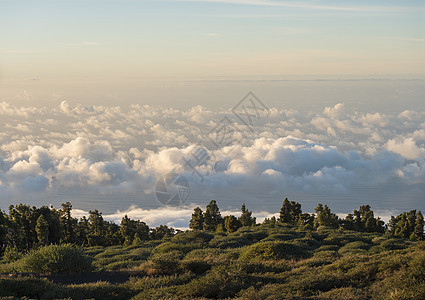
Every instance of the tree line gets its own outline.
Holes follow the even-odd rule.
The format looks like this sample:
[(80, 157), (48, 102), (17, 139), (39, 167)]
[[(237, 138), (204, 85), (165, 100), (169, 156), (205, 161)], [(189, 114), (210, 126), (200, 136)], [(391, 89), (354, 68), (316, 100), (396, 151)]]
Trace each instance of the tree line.
[[(296, 225), (304, 229), (310, 230), (314, 230), (321, 226), (364, 232), (369, 232), (386, 233), (393, 236), (403, 238), (408, 238), (412, 240), (424, 240), (424, 218), (421, 211), (413, 210), (409, 212), (400, 214), (396, 217), (392, 216), (388, 224), (379, 218), (374, 216), (374, 213), (369, 205), (363, 205), (358, 209), (349, 214), (343, 219), (334, 214), (327, 205), (318, 204), (314, 214), (303, 213), (300, 203), (289, 200), (285, 198), (279, 213), (279, 217), (264, 218), (263, 225), (276, 226), (287, 224)], [(256, 225), (256, 219), (252, 216), (252, 212), (248, 210), (244, 203), (241, 208), (241, 215), (238, 219), (233, 215), (222, 217), (218, 207), (216, 201), (212, 200), (206, 207), (205, 213), (200, 207), (196, 207), (190, 221), (189, 227), (194, 230), (201, 230), (233, 232), (244, 226), (251, 226)]]
[(84, 215), (80, 220), (71, 216), (72, 207), (71, 203), (67, 202), (62, 204), (61, 209), (50, 208), (46, 206), (36, 207), (22, 204), (9, 206), (9, 214), (0, 211), (0, 254), (7, 252), (9, 256), (15, 253), (24, 252), (36, 247), (50, 244), (71, 243), (88, 246), (103, 246), (124, 245), (126, 246), (139, 243), (145, 240), (156, 239), (161, 239), (165, 236), (171, 236), (175, 234), (175, 229), (162, 225), (151, 229), (144, 221), (130, 219), (126, 214), (119, 225), (113, 222), (104, 220), (101, 213), (97, 209), (90, 210), (87, 219)]
[[(97, 209), (89, 211), (88, 217), (83, 216), (79, 219), (72, 217), (72, 204), (66, 201), (59, 210), (45, 206), (38, 207), (21, 204), (9, 206), (9, 214), (0, 210), (0, 254), (14, 255), (16, 253), (28, 251), (33, 248), (50, 244), (71, 243), (86, 246), (105, 246), (137, 244), (147, 240), (156, 240), (175, 235), (178, 230), (162, 225), (151, 229), (144, 221), (130, 219), (126, 214), (119, 224), (104, 220), (101, 213)], [(304, 229), (314, 230), (321, 226), (365, 232), (372, 232), (385, 233), (397, 237), (415, 240), (424, 240), (424, 218), (421, 212), (414, 210), (392, 217), (387, 224), (374, 214), (369, 205), (363, 205), (342, 219), (332, 212), (328, 206), (320, 204), (316, 207), (314, 214), (302, 212), (301, 204), (284, 198), (278, 217), (266, 218), (261, 224), (265, 226), (280, 226), (286, 224), (296, 225)], [(260, 225), (252, 215), (252, 211), (248, 210), (244, 203), (241, 208), (241, 215), (237, 217), (232, 215), (222, 217), (218, 206), (215, 200), (211, 200), (204, 211), (199, 207), (195, 208), (188, 227), (193, 230), (215, 231), (232, 233), (242, 227)]]

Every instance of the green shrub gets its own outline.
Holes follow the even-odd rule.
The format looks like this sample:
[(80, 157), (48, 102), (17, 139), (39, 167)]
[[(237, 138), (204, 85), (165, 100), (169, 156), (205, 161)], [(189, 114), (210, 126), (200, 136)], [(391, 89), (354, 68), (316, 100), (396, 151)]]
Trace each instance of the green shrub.
[(241, 289), (246, 288), (249, 284), (249, 279), (243, 271), (238, 268), (234, 268), (231, 266), (216, 266), (204, 276), (193, 280), (184, 286), (179, 286), (177, 290), (178, 295), (191, 298), (196, 297), (219, 298), (234, 297)]
[(349, 249), (362, 249), (367, 250), (369, 248), (369, 244), (366, 243), (361, 241), (354, 241), (356, 242), (352, 242), (345, 244), (346, 245), (342, 248)]
[(92, 270), (92, 258), (91, 258), (84, 254), (82, 249), (76, 246), (69, 244), (63, 244), (61, 245), (51, 245), (42, 247), (36, 250), (31, 251), (16, 263), (15, 267), (17, 272), (37, 272), (41, 273), (78, 272), (83, 272)]
[(20, 297), (41, 298), (43, 294), (50, 290), (54, 288), (55, 285), (51, 282), (44, 279), (39, 279), (31, 278), (25, 277), (27, 278), (0, 278), (0, 296), (2, 297), (11, 296), (16, 297)]
[(195, 231), (190, 231), (182, 232), (177, 234), (171, 238), (171, 242), (184, 244), (195, 243), (207, 243), (214, 238), (214, 235), (207, 233), (208, 232), (193, 230)]
[(151, 259), (152, 264), (153, 262), (153, 268), (159, 272), (161, 274), (172, 274), (176, 272), (178, 268), (179, 262), (179, 261), (182, 257), (182, 254), (178, 251), (169, 251), (171, 252), (161, 253), (156, 253)]
[(314, 250), (315, 253), (323, 251), (338, 251), (340, 247), (336, 245), (324, 245)]
[(211, 265), (208, 263), (202, 260), (198, 259), (185, 259), (180, 262), (179, 267), (180, 269), (184, 271), (188, 271), (192, 272), (196, 274), (202, 274), (211, 269)]
[(250, 246), (246, 247), (246, 250), (242, 252), (240, 258), (243, 260), (269, 260), (284, 259), (300, 257), (305, 256), (304, 251), (295, 245), (283, 242), (270, 241), (268, 242), (260, 242)]
[(389, 239), (380, 243), (380, 246), (386, 250), (392, 250), (403, 249), (407, 247), (403, 241), (404, 240), (396, 239)]
[(55, 288), (45, 293), (42, 298), (45, 299), (92, 299), (129, 299), (137, 293), (128, 289), (123, 286), (118, 286), (111, 284), (107, 282), (103, 282), (99, 281), (100, 282), (65, 286)]
[(182, 253), (187, 253), (195, 249), (203, 248), (204, 246), (201, 244), (192, 243), (186, 244), (180, 244), (169, 242), (164, 242), (156, 247), (155, 246), (154, 252), (157, 253), (165, 253), (174, 251), (178, 251)]
[(230, 235), (232, 236), (217, 236), (208, 243), (211, 247), (224, 249), (229, 248), (236, 248), (241, 247), (252, 244), (252, 242), (246, 238), (241, 236), (236, 236)]

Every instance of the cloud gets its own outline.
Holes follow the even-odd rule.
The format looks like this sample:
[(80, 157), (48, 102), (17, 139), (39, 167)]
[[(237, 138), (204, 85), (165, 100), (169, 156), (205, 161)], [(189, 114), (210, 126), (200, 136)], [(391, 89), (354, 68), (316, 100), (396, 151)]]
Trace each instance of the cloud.
[(421, 157), (423, 158), (425, 153), (425, 149), (421, 148), (416, 145), (416, 143), (413, 138), (407, 138), (402, 141), (399, 141), (392, 139), (387, 142), (387, 146), (388, 150), (401, 155), (405, 158), (408, 159), (416, 159)]
[[(94, 195), (111, 195), (129, 205), (135, 203), (135, 199), (142, 199), (145, 211), (160, 205), (154, 194), (156, 181), (169, 172), (182, 173), (188, 180), (192, 189), (188, 203), (196, 205), (215, 198), (219, 200), (226, 195), (230, 210), (245, 200), (250, 206), (263, 197), (279, 197), (283, 194), (300, 194), (334, 196), (349, 195), (359, 186), (376, 186), (398, 183), (408, 190), (413, 186), (425, 184), (425, 126), (423, 119), (424, 111), (406, 111), (396, 114), (351, 111), (342, 103), (329, 106), (318, 112), (303, 112), (273, 108), (268, 119), (256, 120), (256, 131), (236, 132), (234, 141), (225, 147), (203, 149), (208, 153), (208, 158), (192, 167), (187, 162), (201, 153), (198, 142), (207, 147), (208, 133), (225, 117), (237, 122), (230, 110), (212, 111), (202, 106), (197, 106), (184, 110), (145, 105), (133, 105), (129, 107), (74, 105), (65, 101), (53, 108), (17, 107), (5, 102), (0, 103), (0, 113), (4, 121), (0, 125), (0, 205), (5, 208), (11, 201), (25, 201), (29, 199), (61, 199), (65, 196), (85, 192)], [(77, 210), (83, 202), (75, 197)]]

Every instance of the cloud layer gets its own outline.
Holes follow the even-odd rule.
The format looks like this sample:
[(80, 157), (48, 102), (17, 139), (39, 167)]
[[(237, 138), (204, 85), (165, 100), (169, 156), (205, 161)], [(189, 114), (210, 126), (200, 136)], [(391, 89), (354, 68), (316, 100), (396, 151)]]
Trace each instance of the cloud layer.
[[(164, 174), (172, 172), (185, 175), (192, 188), (188, 201), (194, 205), (238, 191), (254, 190), (259, 194), (281, 198), (282, 194), (303, 193), (334, 196), (350, 194), (355, 186), (376, 186), (395, 183), (421, 191), (425, 178), (425, 111), (404, 111), (396, 115), (347, 111), (342, 103), (324, 109), (321, 113), (305, 112), (272, 108), (269, 115), (260, 119), (255, 118), (252, 129), (237, 120), (231, 111), (213, 112), (199, 105), (185, 111), (162, 107), (134, 105), (126, 108), (118, 107), (70, 105), (65, 101), (55, 108), (17, 107), (7, 103), (0, 103), (0, 142), (0, 203), (3, 210), (12, 202), (41, 201), (54, 198), (58, 203), (77, 193), (104, 196), (128, 197), (119, 211), (125, 211), (132, 203), (149, 210), (161, 205), (154, 200), (156, 184)], [(231, 142), (215, 146), (210, 142), (219, 134), (220, 122), (226, 117), (234, 130), (229, 133)], [(239, 201), (226, 203), (228, 209), (233, 209), (251, 198), (241, 192)], [(83, 200), (74, 199), (74, 207), (87, 207)], [(137, 204), (136, 198), (147, 200)], [(102, 205), (93, 203), (100, 210)], [(203, 161), (193, 160), (201, 156)], [(150, 218), (147, 213), (143, 218)]]

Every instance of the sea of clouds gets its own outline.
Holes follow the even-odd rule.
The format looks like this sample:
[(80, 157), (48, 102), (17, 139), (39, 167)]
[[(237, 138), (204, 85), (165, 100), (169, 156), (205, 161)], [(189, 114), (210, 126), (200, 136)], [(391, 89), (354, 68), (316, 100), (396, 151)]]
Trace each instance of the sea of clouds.
[[(9, 204), (22, 202), (37, 205), (56, 205), (69, 200), (73, 203), (76, 216), (87, 213), (90, 207), (105, 211), (105, 218), (117, 221), (125, 214), (145, 220), (149, 225), (166, 224), (180, 228), (186, 227), (194, 206), (205, 204), (216, 198), (223, 210), (236, 214), (242, 202), (255, 211), (260, 219), (278, 211), (283, 195), (321, 195), (322, 199), (339, 197), (343, 199), (358, 187), (398, 186), (416, 194), (415, 203), (424, 203), (425, 163), (425, 111), (402, 111), (396, 114), (349, 112), (341, 102), (332, 107), (324, 107), (321, 113), (271, 108), (267, 116), (255, 119), (252, 127), (240, 122), (230, 110), (212, 111), (202, 106), (196, 106), (185, 111), (166, 107), (145, 105), (117, 106), (73, 106), (64, 101), (55, 108), (19, 107), (3, 101), (0, 106), (0, 208), (6, 210)], [(191, 195), (185, 204), (178, 208), (163, 207), (155, 198), (156, 182), (169, 172), (181, 174), (191, 183)], [(217, 148), (204, 145), (224, 117), (232, 121), (236, 129), (230, 132), (232, 142)], [(206, 150), (209, 158), (194, 168), (188, 168), (187, 160), (198, 149)], [(380, 206), (381, 210), (395, 210), (390, 203)], [(386, 200), (377, 194), (376, 203)]]

